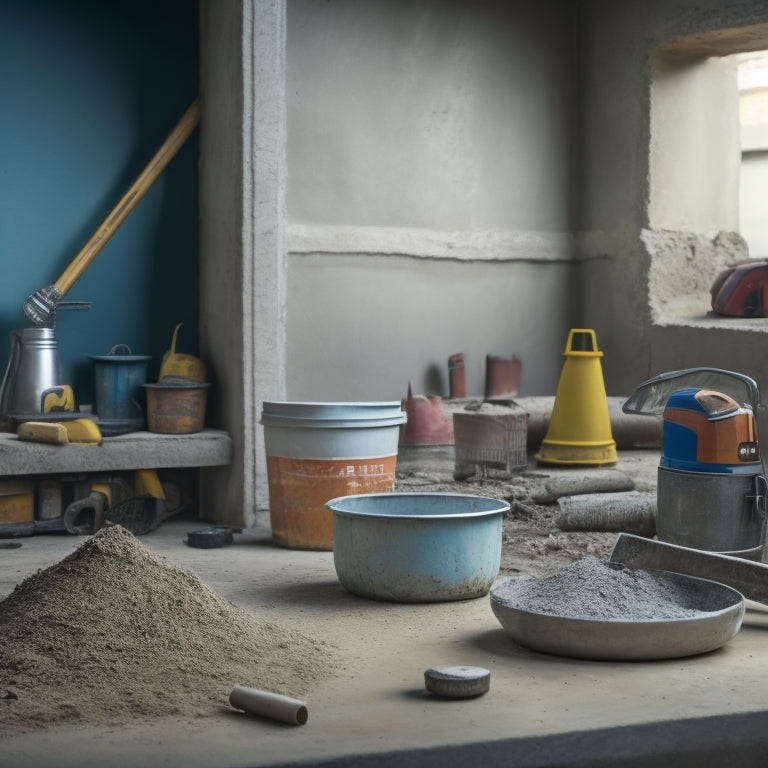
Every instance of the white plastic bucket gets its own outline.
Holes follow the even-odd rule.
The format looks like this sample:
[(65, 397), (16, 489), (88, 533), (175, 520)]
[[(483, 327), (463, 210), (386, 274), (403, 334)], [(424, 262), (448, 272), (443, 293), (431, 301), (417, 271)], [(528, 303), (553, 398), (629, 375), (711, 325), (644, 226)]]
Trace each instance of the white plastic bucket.
[(332, 550), (333, 546), (333, 513), (324, 506), (326, 502), (339, 496), (392, 491), (394, 486), (400, 426), (407, 420), (399, 402), (332, 402), (328, 403), (265, 401), (260, 419), (264, 432), (269, 486), (270, 518), (273, 539), (279, 545), (296, 549)]

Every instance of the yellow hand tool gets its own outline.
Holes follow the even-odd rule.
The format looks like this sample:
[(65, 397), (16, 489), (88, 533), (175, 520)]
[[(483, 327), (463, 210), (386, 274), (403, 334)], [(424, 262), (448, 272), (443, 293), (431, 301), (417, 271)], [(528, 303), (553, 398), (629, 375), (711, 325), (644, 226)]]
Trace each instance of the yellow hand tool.
[(58, 422), (39, 422), (31, 421), (20, 424), (17, 430), (17, 435), (20, 440), (61, 444), (70, 443), (86, 445), (102, 445), (102, 435), (98, 426), (92, 419), (81, 418)]
[(63, 411), (67, 412), (71, 412), (75, 410), (74, 392), (70, 385), (59, 385), (45, 390), (42, 394), (41, 399), (41, 409), (42, 413), (47, 413)]

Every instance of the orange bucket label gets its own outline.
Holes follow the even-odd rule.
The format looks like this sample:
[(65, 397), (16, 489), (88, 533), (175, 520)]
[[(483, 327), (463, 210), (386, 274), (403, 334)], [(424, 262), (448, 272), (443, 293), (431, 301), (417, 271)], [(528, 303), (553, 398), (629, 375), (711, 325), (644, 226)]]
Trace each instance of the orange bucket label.
[(333, 513), (324, 506), (329, 500), (341, 496), (392, 491), (394, 487), (397, 455), (384, 457), (347, 459), (304, 459), (273, 456), (267, 456), (271, 527), (274, 541), (289, 548), (331, 550), (333, 546)]

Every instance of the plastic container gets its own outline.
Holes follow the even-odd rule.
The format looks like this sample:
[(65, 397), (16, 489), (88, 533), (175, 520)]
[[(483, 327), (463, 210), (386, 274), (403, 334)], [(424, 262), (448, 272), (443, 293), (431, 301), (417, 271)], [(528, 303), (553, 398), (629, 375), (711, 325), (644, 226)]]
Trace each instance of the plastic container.
[(416, 493), (393, 493), (350, 496), (331, 500), (326, 505), (334, 513), (334, 563), (339, 580), (347, 590), (362, 597), (395, 602), (431, 602), (465, 600), (486, 595), (498, 574), (500, 563), (503, 519), (510, 506), (507, 502), (486, 497), (458, 494)]
[(308, 402), (268, 401), (263, 403), (261, 420), (264, 430), (268, 477), (272, 537), (277, 544), (288, 548), (312, 550), (331, 550), (333, 546), (333, 515), (325, 506), (326, 502), (336, 497), (355, 494), (392, 491), (394, 487), (400, 425), (407, 419), (400, 402)]
[(124, 344), (117, 344), (105, 355), (88, 355), (94, 362), (95, 386), (95, 408), (99, 421), (100, 430), (104, 436), (113, 436), (143, 429), (146, 424), (142, 386), (146, 381), (148, 364), (152, 356), (142, 355), (132, 355), (130, 348)]

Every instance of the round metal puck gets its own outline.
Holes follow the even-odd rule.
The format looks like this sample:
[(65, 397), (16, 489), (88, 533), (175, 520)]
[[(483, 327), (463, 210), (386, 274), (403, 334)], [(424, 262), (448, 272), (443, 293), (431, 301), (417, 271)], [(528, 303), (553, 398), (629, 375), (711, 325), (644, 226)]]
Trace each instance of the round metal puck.
[(219, 527), (210, 527), (187, 533), (187, 545), (198, 548), (217, 548), (233, 542), (233, 533), (231, 528)]
[(424, 674), (426, 689), (435, 695), (445, 698), (461, 699), (472, 698), (482, 695), (488, 691), (490, 686), (490, 671), (482, 667), (468, 666), (441, 666), (426, 670)]

